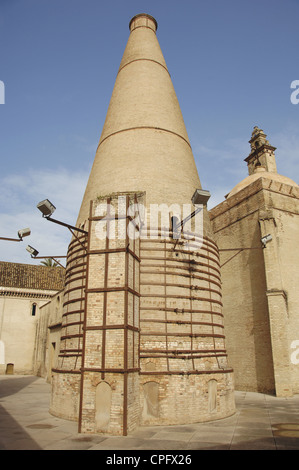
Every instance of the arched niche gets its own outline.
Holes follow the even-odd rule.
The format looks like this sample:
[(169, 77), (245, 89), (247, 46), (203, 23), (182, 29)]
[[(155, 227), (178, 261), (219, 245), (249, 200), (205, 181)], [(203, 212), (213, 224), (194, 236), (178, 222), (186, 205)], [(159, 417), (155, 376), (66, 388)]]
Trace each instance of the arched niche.
[(217, 403), (217, 381), (214, 379), (208, 381), (208, 411), (211, 413), (215, 411), (216, 411)]
[(112, 390), (110, 385), (107, 382), (103, 381), (97, 385), (95, 395), (95, 421), (96, 431), (100, 432), (104, 432), (108, 429), (110, 422), (110, 417), (112, 398)]
[(150, 382), (146, 382), (143, 386), (144, 398), (143, 415), (144, 419), (150, 418), (153, 417), (158, 417), (159, 415), (159, 385), (157, 382), (151, 381)]

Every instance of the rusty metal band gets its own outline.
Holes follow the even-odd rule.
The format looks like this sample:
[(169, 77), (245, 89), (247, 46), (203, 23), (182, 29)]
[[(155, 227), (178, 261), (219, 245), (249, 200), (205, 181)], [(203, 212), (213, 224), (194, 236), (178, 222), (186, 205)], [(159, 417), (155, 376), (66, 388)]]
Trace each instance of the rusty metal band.
[[(200, 257), (202, 258), (211, 260), (219, 266), (220, 266), (219, 259), (219, 257), (213, 258), (209, 256), (202, 253), (188, 250), (180, 250), (176, 249), (175, 251), (172, 249), (167, 249), (166, 252), (169, 253), (174, 254), (172, 253), (179, 254), (188, 254), (194, 256)], [(154, 248), (156, 247), (148, 248), (143, 248), (142, 246), (141, 251), (145, 251), (156, 252), (164, 251), (163, 248)], [(207, 250), (205, 251), (210, 251), (208, 250)]]
[[(165, 333), (167, 336), (167, 312), (166, 308), (167, 306), (166, 287), (166, 243), (164, 239), (163, 249), (164, 255), (163, 271), (164, 279), (164, 296), (165, 294), (164, 301), (164, 305), (165, 323)], [(167, 363), (167, 370), (169, 370), (169, 363), (168, 359), (166, 359)], [(168, 349), (168, 342), (166, 342), (166, 352)], [(140, 279), (140, 288), (142, 284), (141, 281), (141, 277)], [(140, 317), (140, 321), (141, 323), (141, 319)]]
[(79, 244), (85, 243), (87, 242), (88, 234), (89, 233), (84, 233), (80, 232), (78, 235), (74, 235), (72, 232), (73, 237), (74, 237), (70, 242), (68, 246), (70, 247), (68, 248), (73, 248), (71, 247), (76, 246)]
[[(143, 286), (159, 286), (163, 285), (166, 287), (175, 287), (187, 289), (192, 290), (196, 290), (203, 291), (212, 292), (221, 297), (222, 297), (222, 295), (221, 291), (219, 291), (212, 289), (200, 286), (195, 286), (183, 284), (169, 283), (161, 284), (163, 283), (155, 282), (145, 282), (140, 284)], [(190, 280), (191, 282), (191, 277)]]
[[(168, 351), (172, 354), (176, 354), (197, 353), (226, 353), (226, 349), (179, 349), (170, 349)], [(141, 354), (148, 353), (153, 353), (151, 354), (159, 353), (157, 354), (163, 353), (167, 352), (166, 351), (165, 349), (141, 349)], [(155, 356), (154, 356), (152, 357), (157, 357)]]
[(70, 293), (71, 292), (82, 289), (85, 289), (85, 285), (79, 285), (81, 286), (77, 286), (64, 291), (64, 295), (66, 295)]
[[(193, 312), (192, 299), (190, 296), (190, 307), (191, 313), (190, 311), (191, 324), (191, 328), (190, 326), (191, 331), (191, 335), (193, 335)], [(190, 275), (189, 282), (189, 288), (191, 291), (192, 285), (192, 279)], [(195, 368), (194, 358), (192, 356), (192, 366), (194, 370)], [(191, 348), (193, 351), (193, 336), (191, 336)]]
[(88, 255), (106, 254), (106, 253), (110, 254), (111, 253), (128, 253), (131, 255), (140, 262), (141, 261), (139, 257), (129, 248), (128, 249), (128, 244), (126, 244), (126, 247), (119, 248), (115, 248), (107, 249), (109, 248), (98, 250), (89, 250)]
[(77, 253), (81, 253), (81, 255), (83, 258), (86, 254), (86, 248), (85, 246), (78, 243), (77, 245), (73, 245), (73, 247), (67, 251), (67, 258), (71, 260), (73, 256), (77, 254)]
[[(217, 312), (208, 310), (192, 309), (192, 313), (200, 313), (209, 314), (213, 313), (213, 315), (217, 315), (222, 317), (225, 316), (221, 313), (223, 312)], [(166, 310), (169, 311), (176, 313), (191, 313), (191, 309), (185, 309), (171, 308), (167, 308)], [(160, 311), (164, 311), (165, 310), (163, 307), (140, 307), (140, 310)]]
[(69, 348), (67, 349), (62, 349), (61, 348), (60, 353), (74, 353), (81, 354), (82, 352), (82, 347), (81, 349)]
[(77, 357), (75, 358), (82, 357), (82, 353), (79, 353), (79, 351), (76, 355), (76, 353), (65, 354), (61, 353), (58, 355), (58, 357), (62, 358)]
[[(158, 323), (179, 324), (180, 325), (191, 325), (189, 324), (196, 325), (215, 326), (217, 327), (224, 328), (224, 325), (215, 323), (207, 322), (190, 321), (182, 320), (165, 320), (147, 319), (142, 319), (140, 320), (141, 322)], [(194, 313), (193, 311), (189, 313)]]
[[(163, 359), (167, 359), (192, 360), (197, 359), (210, 358), (227, 357), (227, 353), (223, 353), (219, 354), (212, 354), (200, 355), (188, 354), (177, 356), (179, 355), (173, 354), (165, 354), (155, 355), (151, 354), (145, 355), (141, 355), (141, 359), (150, 359), (156, 358)], [(195, 371), (195, 367), (193, 363), (192, 366)]]
[(191, 337), (195, 338), (198, 337), (209, 338), (207, 337), (216, 338), (220, 338), (224, 339), (225, 335), (218, 334), (212, 333), (169, 333), (153, 332), (149, 332), (143, 333), (141, 329), (141, 335), (144, 336), (155, 336), (153, 337), (161, 336), (166, 337), (164, 336), (177, 337)]
[(59, 323), (52, 324), (48, 326), (49, 331), (50, 330), (53, 330), (57, 328), (61, 328), (62, 326), (62, 322), (57, 322)]
[[(66, 271), (66, 278), (72, 276), (72, 275), (76, 275), (82, 272), (85, 272), (86, 270), (86, 261), (83, 262), (78, 264), (77, 264), (73, 266), (67, 266)], [(75, 272), (73, 272), (74, 270), (83, 267), (81, 266), (85, 267), (81, 270), (79, 270)]]
[(73, 254), (79, 252), (77, 251), (81, 251), (85, 253), (86, 249), (86, 245), (87, 239), (86, 240), (84, 236), (84, 240), (83, 240), (80, 242), (79, 243), (76, 239), (74, 244), (74, 242), (71, 242), (68, 247), (67, 254), (68, 257), (72, 256)]
[[(72, 278), (79, 276), (86, 276), (86, 262), (82, 263), (84, 264), (80, 264), (70, 267), (71, 266), (67, 265), (67, 273), (65, 277), (65, 279), (68, 283), (71, 282), (72, 282)], [(79, 269), (77, 271), (77, 268), (81, 268)]]
[(152, 372), (144, 371), (140, 371), (140, 375), (154, 376), (167, 375), (175, 375), (182, 376), (209, 374), (221, 374), (232, 373), (234, 369), (228, 368), (230, 369), (212, 370), (207, 370), (201, 371), (197, 370), (189, 371), (179, 371), (181, 370), (175, 371), (162, 371), (156, 372), (158, 371)]
[[(215, 281), (205, 277), (193, 275), (193, 274), (178, 273), (173, 271), (167, 271), (166, 273), (167, 277), (169, 275), (174, 276), (172, 275), (183, 277), (201, 280), (208, 282), (210, 282), (215, 285), (221, 289), (221, 284)], [(161, 275), (165, 273), (161, 271), (154, 271), (141, 269), (141, 274), (157, 274), (157, 275), (161, 274)], [(210, 274), (208, 273), (206, 272), (206, 274)]]
[[(168, 262), (184, 263), (186, 264), (187, 263), (193, 266), (196, 265), (196, 266), (200, 266), (209, 267), (209, 268), (214, 270), (215, 271), (220, 275), (221, 275), (221, 273), (220, 269), (217, 268), (208, 264), (200, 262), (193, 260), (189, 261), (189, 260), (180, 259), (174, 258), (176, 259), (168, 258), (165, 260)], [(148, 257), (142, 256), (142, 261), (148, 260), (153, 261), (163, 261), (163, 258), (157, 257)], [(192, 269), (190, 265), (189, 269)]]
[(75, 374), (81, 375), (81, 370), (66, 370), (62, 369), (52, 368), (52, 372), (56, 373)]
[[(68, 339), (78, 338), (79, 337), (83, 337), (83, 334), (81, 333), (76, 333), (78, 334), (73, 334), (61, 336), (61, 341)], [(66, 326), (68, 326), (67, 324)]]
[[(125, 255), (125, 288), (124, 322), (125, 327), (124, 330), (124, 371), (127, 371), (128, 367), (128, 332), (127, 328), (128, 324), (128, 301), (129, 279), (129, 254), (128, 249), (126, 249)], [(128, 409), (127, 411), (128, 403), (128, 376), (127, 372), (124, 373), (123, 406), (123, 435), (127, 436), (128, 424)], [(127, 217), (126, 222), (126, 248), (129, 246), (128, 225), (129, 222)], [(129, 198), (130, 197), (126, 196), (126, 214), (128, 213), (129, 205)]]
[(63, 303), (63, 307), (72, 303), (81, 302), (83, 300), (85, 300), (85, 297), (78, 297), (78, 298), (70, 300), (67, 301)]
[(81, 241), (86, 240), (87, 236), (86, 234), (81, 234), (77, 236), (77, 239), (70, 240), (72, 241), (69, 243), (69, 247), (75, 244), (78, 244), (78, 238)]
[(131, 288), (127, 286), (122, 286), (120, 287), (112, 287), (94, 288), (86, 289), (86, 292), (89, 293), (101, 293), (120, 292), (128, 292), (139, 297), (140, 297), (140, 293), (139, 293)]
[(73, 262), (79, 260), (77, 259), (85, 258), (86, 256), (86, 247), (84, 251), (82, 247), (81, 247), (76, 250), (73, 250), (69, 253), (68, 251), (67, 256), (67, 260), (68, 264), (71, 264)]
[[(165, 229), (161, 229), (161, 227), (151, 227), (151, 229), (146, 231), (147, 236), (149, 233), (149, 237), (144, 237), (142, 230), (140, 240), (143, 241), (147, 240), (153, 242), (159, 242), (162, 238), (167, 240), (167, 242), (173, 242), (170, 238), (165, 236)], [(183, 241), (185, 240), (189, 242), (191, 238), (185, 238), (185, 234), (192, 237), (200, 243), (204, 243), (213, 248), (218, 252), (218, 247), (214, 240), (207, 236), (201, 236), (197, 235), (193, 232), (187, 231), (189, 230), (184, 230), (179, 241)], [(155, 237), (153, 237), (153, 232), (155, 233)], [(174, 244), (177, 241), (173, 241)], [(157, 238), (156, 236), (157, 233)]]
[[(213, 299), (207, 298), (190, 296), (186, 296), (169, 294), (165, 297), (169, 298), (190, 299), (204, 302), (215, 303), (221, 306), (223, 306), (222, 302)], [(165, 296), (166, 295), (158, 294), (141, 294), (141, 297), (146, 298), (144, 297), (159, 298), (164, 298)]]
[[(108, 273), (109, 251), (109, 244), (110, 224), (108, 220), (107, 224), (106, 241), (104, 256), (104, 288), (106, 289), (108, 285)], [(102, 369), (105, 370), (105, 364), (106, 356), (105, 358), (106, 350), (106, 330), (105, 327), (102, 331)], [(107, 291), (104, 290), (103, 309), (103, 326), (106, 326), (107, 312)], [(111, 198), (107, 198), (107, 204), (108, 210), (107, 214), (109, 218), (110, 212), (110, 208)], [(102, 381), (106, 377), (104, 371), (101, 375)], [(88, 252), (89, 256), (92, 253), (89, 246)], [(92, 222), (90, 219), (89, 223), (91, 224)], [(90, 214), (90, 218), (93, 216)]]
[[(218, 280), (221, 281), (221, 279), (220, 275), (217, 275), (204, 270), (192, 268), (183, 266), (178, 266), (172, 267), (174, 266), (167, 266), (178, 270), (188, 271), (188, 274), (180, 273), (178, 273), (170, 271), (166, 272), (169, 274), (172, 274), (189, 277), (190, 276), (196, 278), (198, 277), (192, 273), (208, 274), (206, 275), (211, 276), (212, 276)], [(162, 264), (145, 264), (144, 267), (149, 268), (162, 268)], [(161, 271), (150, 271), (147, 273), (156, 274), (160, 274), (163, 272)], [(146, 272), (143, 268), (142, 273)]]
[[(83, 276), (75, 277), (76, 278), (69, 277), (71, 278), (66, 281), (65, 282), (65, 286), (69, 285), (70, 283), (82, 280), (85, 280), (86, 278), (86, 277), (84, 274)], [(85, 270), (84, 271), (85, 273)]]
[[(219, 255), (213, 251), (207, 248), (203, 248), (202, 250), (208, 253), (211, 253), (215, 255), (215, 258), (212, 258), (212, 257), (198, 251), (198, 249), (193, 251), (194, 250), (181, 250), (177, 248), (174, 250), (173, 248), (169, 248), (165, 251), (168, 253), (172, 253), (179, 254), (179, 253), (188, 254), (192, 256), (198, 256), (212, 260), (215, 263), (219, 265)], [(141, 251), (164, 251), (164, 249), (163, 248), (159, 248), (151, 247), (150, 248), (140, 247)], [(145, 240), (144, 239), (142, 244), (143, 244)]]
[[(84, 251), (81, 245), (79, 248), (68, 251), (67, 255), (68, 261), (69, 262), (71, 262), (79, 258), (84, 258), (86, 255), (86, 248)], [(81, 254), (77, 256), (73, 256), (77, 254), (78, 253), (80, 253)], [(74, 248), (76, 248), (75, 246)]]
[[(133, 332), (132, 345), (132, 364), (134, 367), (135, 363), (135, 336), (136, 336)], [(140, 323), (137, 328), (135, 326), (135, 296), (133, 299), (133, 310), (132, 314), (133, 320), (133, 327), (137, 329), (134, 331), (140, 332)], [(135, 258), (133, 258), (133, 290), (136, 291), (136, 284), (135, 280), (136, 272), (136, 265)], [(133, 244), (133, 251), (136, 255), (136, 237), (134, 237)], [(135, 205), (138, 205), (137, 197), (136, 192), (134, 196), (134, 201)], [(140, 231), (139, 227), (138, 226), (138, 231)]]
[[(219, 250), (216, 244), (211, 244), (211, 243), (205, 240), (205, 238), (201, 239), (199, 239), (199, 241), (202, 245), (202, 247), (200, 247), (200, 250), (203, 250), (213, 254), (214, 255), (219, 259)], [(167, 242), (176, 246), (176, 242), (177, 240), (170, 239)], [(180, 241), (182, 242), (177, 244), (178, 246), (182, 246), (184, 245), (184, 237), (183, 239), (179, 239), (179, 243)], [(192, 254), (193, 254), (193, 251), (191, 250), (188, 251)], [(185, 241), (189, 241), (191, 240), (187, 239)], [(175, 251), (177, 251), (177, 250), (175, 247)]]
[(108, 216), (109, 215), (101, 216), (95, 216), (90, 219), (93, 221), (104, 221), (104, 222), (108, 221), (119, 220), (123, 220), (127, 219), (131, 222), (133, 222), (135, 228), (136, 228), (139, 232), (140, 228), (135, 222), (134, 217), (133, 217), (129, 215), (122, 215), (114, 214), (116, 215)]
[(87, 368), (83, 367), (81, 370), (83, 371), (81, 372), (90, 372), (109, 373), (125, 374), (136, 372), (140, 372), (140, 368), (130, 368), (126, 369), (124, 368), (120, 369), (108, 368), (103, 369), (101, 368), (93, 368), (89, 367)]
[(84, 323), (81, 319), (81, 321), (72, 322), (68, 323), (62, 325), (61, 328), (66, 328), (72, 326), (77, 326), (82, 324)]
[(117, 324), (115, 325), (110, 325), (92, 326), (88, 326), (84, 327), (84, 330), (87, 331), (94, 331), (106, 329), (106, 330), (123, 329), (127, 329), (131, 331), (138, 332), (140, 331), (140, 328), (127, 324)]
[[(185, 239), (183, 234), (182, 233), (181, 238), (175, 240), (171, 238), (159, 239), (152, 238), (147, 239), (147, 238), (140, 237), (141, 244), (146, 243), (158, 244), (164, 242), (165, 240), (167, 244), (178, 245), (183, 245), (185, 241), (187, 242), (191, 240), (189, 239)], [(195, 237), (198, 238), (198, 242), (208, 248), (201, 248), (208, 251), (209, 251), (210, 248), (212, 250), (211, 252), (219, 257), (219, 251), (218, 246), (214, 243), (212, 244), (207, 238)]]
[(63, 313), (62, 316), (63, 317), (67, 317), (69, 315), (80, 314), (84, 312), (84, 309), (77, 309), (79, 310), (75, 310)]
[[(85, 358), (86, 338), (86, 334), (85, 329), (87, 322), (87, 294), (85, 291), (84, 307), (83, 328), (82, 353), (81, 362), (81, 367), (80, 374), (81, 372), (80, 385), (79, 410), (78, 423), (78, 432), (81, 433), (82, 423), (83, 402), (84, 382), (84, 374), (82, 371), (83, 366), (84, 368)], [(86, 288), (88, 288), (89, 260), (89, 255), (86, 258)], [(91, 222), (89, 221), (88, 233), (87, 244), (87, 252), (90, 246), (91, 232)], [(91, 217), (93, 208), (93, 203), (94, 202), (90, 201), (89, 214)]]

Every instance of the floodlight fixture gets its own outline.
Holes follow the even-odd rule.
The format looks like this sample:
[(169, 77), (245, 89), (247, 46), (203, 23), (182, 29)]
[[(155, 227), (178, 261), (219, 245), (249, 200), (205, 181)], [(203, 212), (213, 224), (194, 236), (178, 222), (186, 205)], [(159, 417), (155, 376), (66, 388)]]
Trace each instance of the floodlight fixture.
[(194, 192), (194, 193), (191, 199), (193, 205), (206, 205), (211, 195), (209, 191), (208, 190), (198, 189)]
[(9, 241), (19, 242), (23, 241), (23, 237), (28, 236), (32, 233), (31, 232), (30, 228), (26, 228), (18, 231), (18, 238), (14, 238), (0, 237), (0, 240), (4, 240)]
[(176, 231), (181, 227), (181, 229), (182, 229), (186, 222), (193, 218), (194, 217), (201, 211), (203, 207), (202, 206), (206, 205), (210, 197), (211, 196), (209, 191), (207, 190), (197, 189), (194, 193), (191, 199), (192, 205), (197, 206), (195, 210), (184, 219), (180, 222), (173, 226), (173, 230)]
[(18, 231), (18, 236), (21, 241), (24, 237), (28, 236), (32, 233), (31, 232), (30, 228), (24, 228), (26, 229), (22, 229)]
[(26, 248), (26, 249), (31, 255), (31, 257), (35, 257), (37, 256), (39, 252), (34, 248), (29, 245)]
[(72, 233), (74, 235), (72, 231), (73, 230), (78, 231), (87, 235), (88, 232), (82, 229), (63, 222), (55, 219), (51, 218), (51, 216), (56, 209), (56, 207), (47, 199), (45, 199), (37, 204), (37, 208), (42, 212), (43, 217), (52, 222), (57, 224), (68, 228)]
[(37, 208), (42, 212), (43, 217), (50, 217), (56, 209), (56, 207), (47, 199), (45, 199), (37, 204)]
[(265, 247), (266, 249), (266, 245), (270, 240), (271, 242), (272, 238), (271, 234), (269, 234), (261, 238), (261, 241), (264, 249)]
[(63, 255), (65, 256), (36, 256), (40, 253), (37, 250), (29, 245), (26, 248), (26, 250), (30, 253), (31, 257), (31, 258), (38, 259), (51, 259), (57, 264), (63, 268), (65, 269), (65, 267), (56, 259), (59, 258), (67, 258), (67, 256)]

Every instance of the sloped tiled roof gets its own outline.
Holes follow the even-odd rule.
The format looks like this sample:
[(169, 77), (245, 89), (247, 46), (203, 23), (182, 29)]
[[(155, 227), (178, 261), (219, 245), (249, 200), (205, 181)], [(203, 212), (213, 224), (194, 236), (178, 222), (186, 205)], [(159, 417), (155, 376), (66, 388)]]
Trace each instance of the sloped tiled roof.
[(0, 262), (0, 286), (5, 287), (48, 290), (61, 290), (64, 286), (65, 270), (60, 267), (49, 267), (40, 265), (34, 265), (5, 262)]

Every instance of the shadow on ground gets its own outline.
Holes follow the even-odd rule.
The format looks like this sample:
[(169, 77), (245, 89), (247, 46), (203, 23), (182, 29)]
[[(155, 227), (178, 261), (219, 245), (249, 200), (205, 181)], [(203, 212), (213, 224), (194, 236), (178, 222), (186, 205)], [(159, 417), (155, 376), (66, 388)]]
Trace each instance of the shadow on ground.
[(26, 387), (37, 380), (38, 378), (39, 377), (32, 376), (28, 376), (17, 378), (15, 378), (15, 376), (13, 381), (9, 380), (9, 375), (8, 377), (7, 375), (6, 380), (1, 380), (0, 389), (0, 399), (14, 394), (18, 392), (22, 389)]

